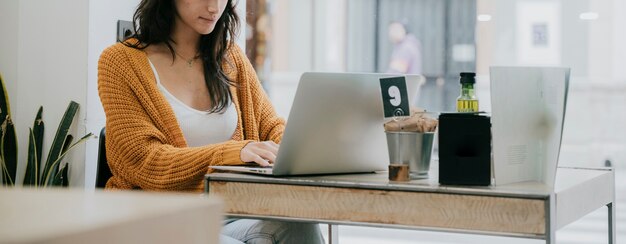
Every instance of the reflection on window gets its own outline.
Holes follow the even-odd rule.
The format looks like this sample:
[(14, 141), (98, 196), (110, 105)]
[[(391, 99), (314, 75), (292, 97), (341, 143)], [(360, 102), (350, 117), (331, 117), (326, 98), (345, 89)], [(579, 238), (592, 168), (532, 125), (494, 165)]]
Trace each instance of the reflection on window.
[[(526, 0), (499, 1), (495, 0), (264, 0), (247, 2), (248, 12), (248, 37), (247, 52), (273, 101), (280, 115), (287, 117), (300, 74), (307, 71), (346, 72), (376, 72), (419, 73), (427, 77), (418, 99), (412, 103), (431, 111), (454, 111), (454, 102), (459, 93), (459, 72), (477, 72), (476, 92), (480, 102), (480, 110), (490, 111), (489, 82), (489, 66), (569, 66), (572, 72), (563, 142), (562, 160), (585, 164), (603, 162), (608, 159), (614, 161), (626, 161), (626, 150), (617, 150), (626, 146), (626, 134), (616, 124), (626, 124), (626, 116), (615, 111), (624, 111), (626, 88), (626, 30), (621, 28), (626, 21), (626, 16), (621, 14), (626, 8), (626, 1), (563, 0), (540, 1)], [(584, 111), (594, 111), (593, 117)]]
[[(459, 72), (476, 70), (475, 39), (476, 1), (472, 0), (443, 1), (439, 0), (351, 0), (306, 0), (300, 1), (276, 0), (274, 1), (248, 1), (248, 25), (252, 30), (248, 40), (247, 52), (263, 80), (268, 79), (281, 83), (283, 79), (297, 81), (299, 74), (306, 71), (355, 72), (381, 72), (423, 74), (426, 78), (421, 98), (413, 103), (437, 111), (454, 110), (454, 99), (458, 94), (458, 76)], [(266, 47), (268, 35), (272, 37), (271, 46)], [(269, 50), (269, 55), (263, 57), (259, 52)], [(267, 65), (271, 60), (271, 68)]]
[[(300, 74), (307, 71), (342, 72), (376, 72), (419, 73), (426, 77), (418, 99), (413, 104), (431, 111), (452, 111), (459, 92), (459, 72), (477, 72), (476, 93), (480, 101), (480, 110), (491, 111), (489, 66), (563, 66), (571, 68), (571, 74), (565, 125), (559, 164), (590, 167), (616, 166), (619, 179), (626, 157), (626, 131), (618, 125), (626, 124), (626, 73), (626, 14), (626, 1), (618, 0), (597, 1), (589, 0), (364, 0), (248, 0), (247, 52), (264, 84), (279, 114), (287, 118)], [(617, 185), (617, 192), (624, 191), (625, 184)]]
[(268, 51), (271, 46), (270, 38), (272, 31), (271, 18), (269, 14), (270, 4), (267, 0), (257, 0), (253, 1), (246, 1), (246, 21), (245, 26), (246, 54), (248, 58), (257, 72), (258, 77), (262, 81), (266, 80), (266, 74), (271, 71), (269, 65), (270, 61), (270, 56)]

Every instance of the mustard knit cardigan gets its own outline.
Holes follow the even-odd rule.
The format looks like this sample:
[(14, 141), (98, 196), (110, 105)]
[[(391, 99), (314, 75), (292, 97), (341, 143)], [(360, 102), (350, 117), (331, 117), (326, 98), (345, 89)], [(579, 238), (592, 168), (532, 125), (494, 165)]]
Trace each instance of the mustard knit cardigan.
[(277, 116), (274, 109), (259, 83), (256, 73), (244, 54), (234, 43), (230, 45), (223, 66), (226, 73), (237, 85), (230, 88), (234, 105), (238, 113), (238, 124), (230, 141), (198, 147), (188, 147), (173, 111), (171, 107), (159, 90), (152, 70), (145, 52), (119, 43), (104, 50), (100, 57), (98, 65), (98, 91), (106, 116), (106, 154), (113, 176), (107, 183), (106, 189), (133, 189), (179, 191), (201, 191), (203, 187), (203, 176), (210, 171), (208, 165), (235, 165), (244, 163), (240, 160), (240, 151), (248, 142), (271, 140), (279, 144), (284, 130), (285, 121)]

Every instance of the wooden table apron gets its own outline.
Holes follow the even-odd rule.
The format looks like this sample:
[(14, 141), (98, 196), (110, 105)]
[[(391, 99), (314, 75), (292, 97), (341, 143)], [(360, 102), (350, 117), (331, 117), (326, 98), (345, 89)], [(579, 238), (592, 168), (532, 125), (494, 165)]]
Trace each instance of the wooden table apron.
[(274, 219), (326, 223), (424, 229), (444, 231), (463, 232), (545, 239), (547, 218), (549, 214), (549, 204), (550, 194), (503, 192), (490, 190), (489, 187), (461, 188), (437, 187), (385, 182), (386, 174), (307, 177), (275, 178), (236, 174), (220, 173), (207, 175), (206, 190), (210, 195), (218, 195), (224, 199), (227, 215), (235, 217)]

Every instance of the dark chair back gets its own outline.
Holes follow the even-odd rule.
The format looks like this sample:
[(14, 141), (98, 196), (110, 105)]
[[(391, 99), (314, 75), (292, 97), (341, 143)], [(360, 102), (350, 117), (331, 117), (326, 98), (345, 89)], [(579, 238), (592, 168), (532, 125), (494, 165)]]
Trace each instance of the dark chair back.
[(95, 188), (104, 188), (107, 182), (112, 175), (108, 163), (106, 156), (105, 137), (105, 128), (102, 128), (99, 138), (99, 142), (98, 159), (97, 164), (96, 181)]

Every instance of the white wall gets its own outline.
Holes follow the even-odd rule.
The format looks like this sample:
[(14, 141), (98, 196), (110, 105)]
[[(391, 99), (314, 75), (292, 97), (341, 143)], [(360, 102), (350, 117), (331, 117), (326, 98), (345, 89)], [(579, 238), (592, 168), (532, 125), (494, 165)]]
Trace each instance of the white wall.
[[(17, 182), (22, 182), (26, 156), (28, 128), (32, 126), (38, 107), (43, 104), (44, 109), (43, 118), (46, 125), (43, 147), (43, 158), (45, 159), (59, 123), (71, 99), (82, 105), (70, 133), (77, 138), (85, 134), (85, 124), (87, 77), (87, 42), (88, 2), (79, 0), (50, 0), (46, 1), (32, 0), (20, 0), (18, 8), (17, 34), (14, 29), (12, 35), (17, 35), (19, 45), (13, 46), (17, 51), (17, 86), (11, 95), (16, 99), (12, 107), (17, 129), (19, 150), (18, 156), (22, 167), (18, 168)], [(69, 156), (71, 186), (77, 186), (83, 185), (84, 179), (84, 150), (78, 148)]]
[[(14, 105), (17, 99), (16, 94), (18, 76), (17, 67), (17, 61), (18, 49), (16, 48), (18, 44), (18, 6), (18, 1), (12, 0), (0, 0), (0, 34), (3, 38), (0, 38), (0, 73), (5, 83), (10, 100), (10, 105)], [(13, 115), (18, 111), (12, 111)]]

